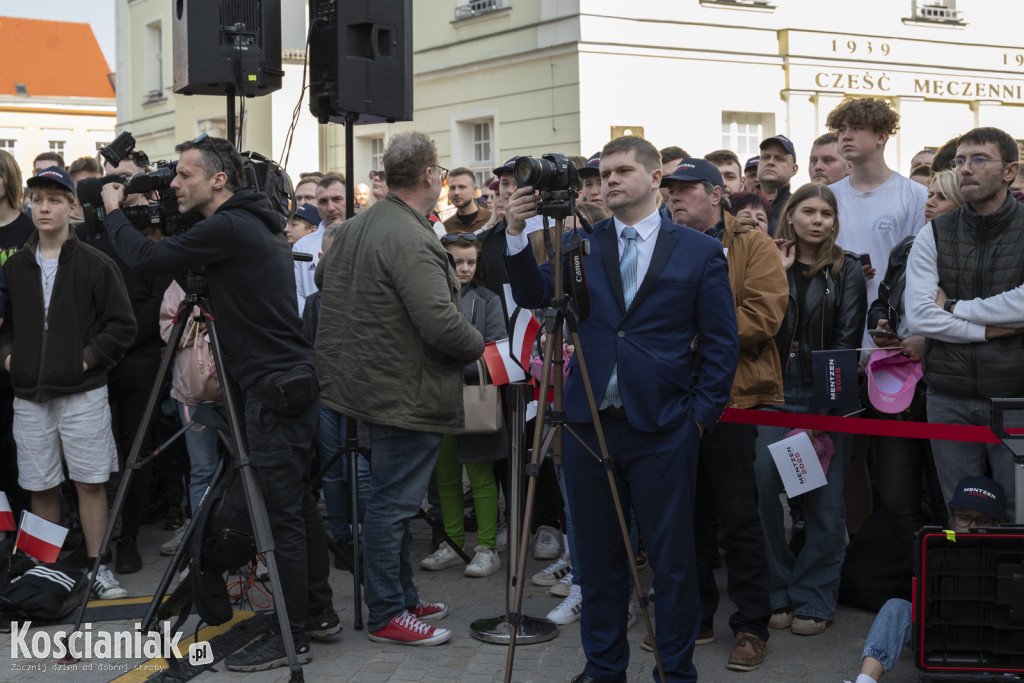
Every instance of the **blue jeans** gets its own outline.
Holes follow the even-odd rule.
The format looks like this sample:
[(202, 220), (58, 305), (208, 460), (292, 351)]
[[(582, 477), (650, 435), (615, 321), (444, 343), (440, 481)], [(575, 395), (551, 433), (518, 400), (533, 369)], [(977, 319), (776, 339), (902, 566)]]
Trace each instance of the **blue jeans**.
[(893, 598), (886, 602), (876, 616), (865, 641), (862, 657), (873, 657), (881, 663), (885, 672), (889, 672), (895, 665), (903, 649), (910, 646), (912, 635), (912, 606), (909, 601)]
[[(768, 559), (770, 604), (773, 611), (790, 608), (799, 616), (832, 619), (836, 606), (841, 569), (845, 555), (845, 503), (843, 495), (845, 477), (851, 455), (852, 439), (850, 434), (829, 433), (835, 448), (826, 477), (827, 484), (802, 495), (806, 543), (799, 555), (795, 557), (787, 544), (782, 506), (779, 498), (782, 482), (767, 446), (782, 439), (790, 428), (760, 426), (758, 432), (755, 471), (758, 484), (758, 503)], [(774, 409), (785, 412), (805, 413), (809, 411), (813, 390), (811, 384), (804, 384), (798, 354), (791, 354), (784, 378), (785, 405)]]
[[(1013, 455), (1009, 448), (1002, 444), (969, 443), (935, 440), (931, 442), (935, 465), (944, 501), (949, 502), (961, 478), (985, 476), (986, 464), (992, 468), (992, 478), (1003, 486), (1006, 496), (1006, 519), (1014, 519), (1016, 493)], [(928, 422), (956, 424), (990, 426), (992, 415), (992, 400), (950, 394), (928, 388), (927, 394)], [(1019, 413), (1015, 411), (1004, 413), (1004, 426), (1012, 428), (1023, 427)]]
[(365, 423), (369, 430), (372, 453), (371, 493), (367, 503), (363, 528), (365, 581), (365, 600), (369, 611), (367, 623), (370, 632), (382, 629), (392, 618), (417, 605), (419, 597), (412, 580), (413, 569), (409, 554), (410, 520), (419, 510), (438, 456), (442, 435), (437, 433), (413, 431), (396, 427)]
[[(331, 535), (336, 542), (352, 539), (351, 530), (345, 520), (349, 520), (350, 508), (348, 478), (348, 463), (349, 457), (347, 453), (336, 460), (322, 478), (323, 493)], [(345, 448), (346, 432), (346, 416), (322, 404), (319, 409), (320, 422), (319, 429), (319, 444), (320, 462), (325, 466), (339, 450)], [(357, 513), (359, 520), (365, 519), (366, 504), (370, 490), (371, 469), (368, 461), (360, 455), (357, 459)]]
[[(189, 485), (189, 493), (190, 517), (194, 516), (197, 508), (206, 490), (210, 486), (218, 464), (217, 444), (218, 440), (217, 430), (212, 427), (202, 426), (197, 423), (191, 428), (185, 431), (185, 440), (190, 462)], [(180, 419), (183, 426), (187, 423), (184, 412), (185, 406), (180, 402), (176, 402)], [(190, 408), (190, 418), (191, 412), (195, 408)]]

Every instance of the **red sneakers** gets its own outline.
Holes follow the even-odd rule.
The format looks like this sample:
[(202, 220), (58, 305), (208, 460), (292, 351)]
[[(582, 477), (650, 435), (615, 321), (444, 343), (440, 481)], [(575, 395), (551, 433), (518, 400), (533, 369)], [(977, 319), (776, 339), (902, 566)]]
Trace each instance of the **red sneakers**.
[(429, 603), (421, 599), (415, 608), (408, 610), (409, 614), (421, 621), (428, 622), (442, 619), (448, 615), (449, 610), (445, 603)]
[(452, 638), (452, 633), (449, 629), (436, 628), (422, 622), (406, 610), (401, 614), (391, 619), (384, 628), (369, 633), (369, 640), (376, 642), (388, 642), (409, 645), (434, 645), (447, 642)]

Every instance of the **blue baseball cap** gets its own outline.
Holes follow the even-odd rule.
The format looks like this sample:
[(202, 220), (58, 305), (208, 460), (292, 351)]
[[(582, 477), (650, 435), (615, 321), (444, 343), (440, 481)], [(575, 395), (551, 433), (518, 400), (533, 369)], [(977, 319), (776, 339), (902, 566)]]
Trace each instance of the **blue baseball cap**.
[(56, 166), (52, 166), (27, 179), (26, 183), (29, 188), (56, 184), (69, 191), (75, 194), (75, 186), (70, 174)]
[(305, 220), (315, 227), (320, 224), (321, 220), (318, 210), (313, 204), (305, 203), (296, 208), (295, 216), (304, 220)]
[(759, 164), (759, 156), (755, 156), (748, 159), (745, 164), (744, 172), (754, 169), (758, 168)]
[(601, 155), (600, 150), (589, 157), (584, 167), (578, 169), (578, 172), (581, 177), (585, 175), (595, 174), (599, 174), (600, 161)]
[(493, 169), (492, 173), (500, 178), (503, 173), (513, 173), (518, 156), (514, 156), (507, 161), (501, 166)]
[(950, 511), (954, 509), (968, 509), (985, 515), (997, 521), (1002, 521), (1006, 518), (1005, 505), (1005, 493), (1003, 487), (997, 482), (985, 477), (970, 477), (959, 480), (954, 493), (947, 504)]
[(715, 165), (703, 159), (689, 158), (683, 158), (671, 175), (663, 176), (660, 187), (668, 187), (672, 181), (695, 181), (699, 182), (706, 181), (724, 190), (724, 182), (720, 171)]
[(768, 145), (774, 142), (780, 144), (785, 150), (788, 153), (796, 159), (795, 149), (793, 143), (788, 138), (781, 134), (777, 134), (777, 135), (766, 139), (759, 144), (759, 149), (763, 150)]

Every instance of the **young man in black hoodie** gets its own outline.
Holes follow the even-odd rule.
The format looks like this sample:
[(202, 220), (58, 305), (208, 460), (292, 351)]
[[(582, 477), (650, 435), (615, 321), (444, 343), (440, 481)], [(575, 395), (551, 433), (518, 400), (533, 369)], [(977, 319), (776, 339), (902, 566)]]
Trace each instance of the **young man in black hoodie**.
[[(175, 147), (180, 155), (172, 187), (176, 192), (180, 212), (197, 211), (205, 217), (185, 233), (153, 243), (134, 229), (118, 207), (124, 198), (124, 187), (114, 182), (104, 186), (105, 226), (113, 246), (127, 265), (140, 270), (172, 273), (183, 286), (188, 269), (205, 273), (221, 339), (226, 372), (236, 380), (243, 395), (248, 453), (261, 487), (271, 527), (287, 612), (300, 663), (312, 661), (308, 638), (325, 638), (342, 630), (333, 608), (326, 540), (309, 485), (309, 469), (317, 427), (318, 394), (312, 345), (303, 337), (297, 308), (291, 251), (283, 232), (284, 218), (275, 212), (265, 195), (242, 189), (245, 177), (241, 157), (228, 140), (203, 136)], [(273, 628), (227, 659), (229, 670), (257, 671), (287, 664), (282, 635)], [(284, 406), (275, 401), (286, 388), (291, 401)]]

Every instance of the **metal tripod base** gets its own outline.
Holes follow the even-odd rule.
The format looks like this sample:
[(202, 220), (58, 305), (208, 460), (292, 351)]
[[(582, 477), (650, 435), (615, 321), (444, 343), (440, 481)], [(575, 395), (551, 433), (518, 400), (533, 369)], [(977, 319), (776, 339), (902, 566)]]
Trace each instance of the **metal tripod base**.
[[(559, 633), (559, 627), (549, 619), (523, 616), (516, 635), (516, 644), (529, 644), (546, 642), (555, 638)], [(511, 636), (511, 626), (506, 615), (495, 617), (478, 619), (471, 624), (470, 633), (476, 639), (485, 642), (507, 645)]]

